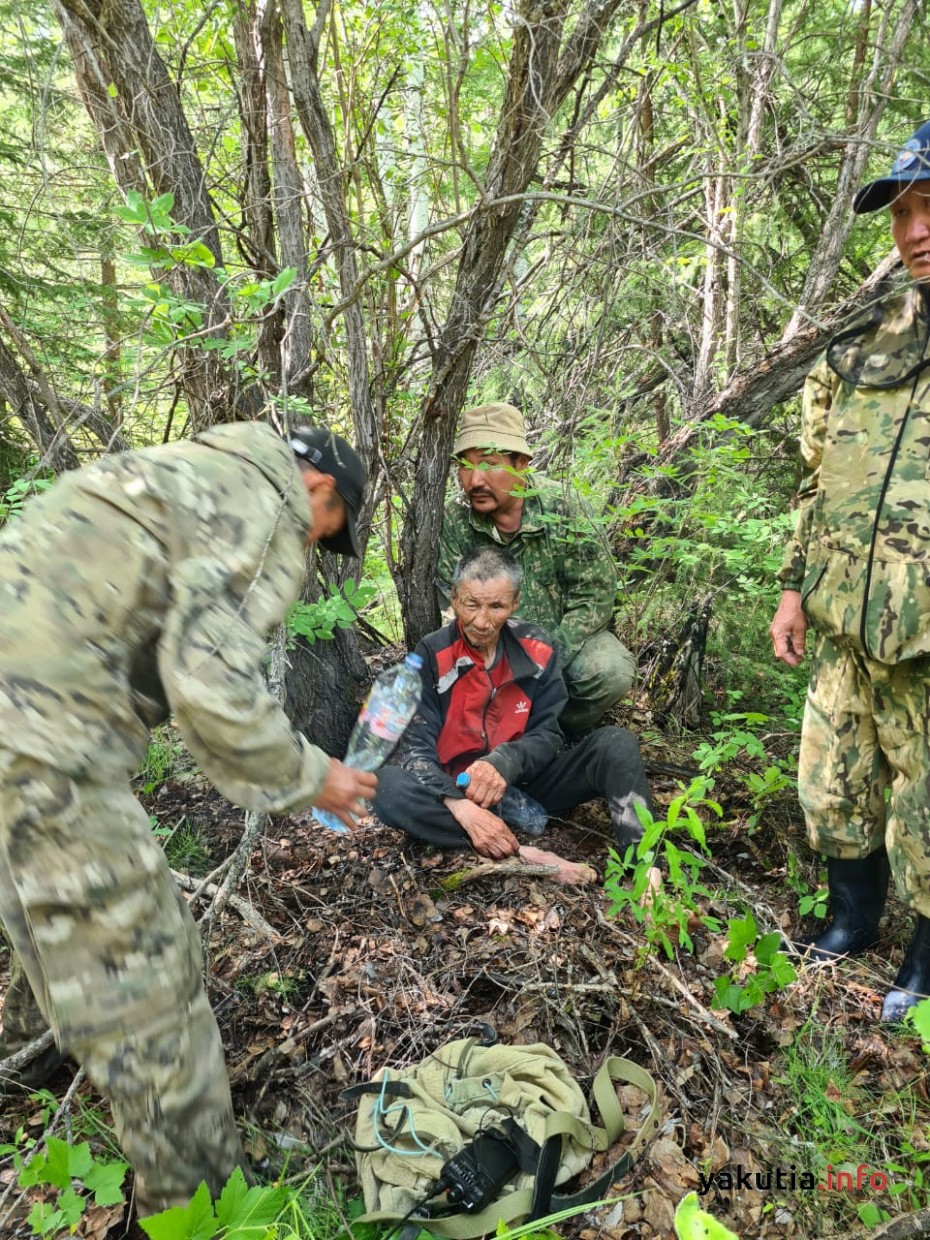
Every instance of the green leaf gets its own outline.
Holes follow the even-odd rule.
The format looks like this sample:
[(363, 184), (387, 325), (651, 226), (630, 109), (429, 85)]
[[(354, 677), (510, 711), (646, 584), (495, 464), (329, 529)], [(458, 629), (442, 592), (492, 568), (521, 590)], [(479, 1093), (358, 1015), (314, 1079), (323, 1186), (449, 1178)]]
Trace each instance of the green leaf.
[(680, 1240), (739, 1240), (739, 1237), (701, 1208), (696, 1193), (690, 1192), (679, 1204), (676, 1210), (674, 1222), (676, 1233)]
[(203, 1181), (186, 1207), (174, 1207), (138, 1221), (139, 1225), (152, 1240), (213, 1240), (217, 1227), (217, 1222), (207, 1185)]
[(173, 208), (175, 201), (175, 197), (173, 193), (167, 192), (154, 199), (151, 204), (152, 213), (170, 213)]
[(760, 937), (753, 950), (756, 960), (761, 964), (771, 965), (780, 947), (782, 940), (781, 933), (773, 932)]
[(909, 1009), (905, 1019), (912, 1025), (924, 1043), (930, 1045), (930, 999), (925, 998)]
[(43, 1202), (36, 1202), (32, 1207), (26, 1219), (36, 1235), (45, 1235), (61, 1229), (65, 1224), (65, 1216), (61, 1210), (49, 1203)]
[(96, 1163), (83, 1177), (83, 1182), (87, 1190), (93, 1193), (95, 1203), (102, 1206), (116, 1204), (123, 1200), (122, 1185), (128, 1166), (126, 1162), (114, 1161), (105, 1163)]
[(37, 1155), (23, 1170), (19, 1178), (20, 1186), (27, 1187), (39, 1184), (46, 1184), (63, 1190), (69, 1187), (72, 1178), (82, 1178), (92, 1165), (93, 1161), (89, 1146), (86, 1141), (77, 1147), (51, 1135), (47, 1140), (45, 1153)]
[(729, 919), (727, 933), (728, 945), (723, 954), (725, 958), (738, 963), (745, 960), (748, 948), (756, 936), (756, 924), (752, 915), (748, 914), (744, 919)]
[(889, 1218), (889, 1215), (873, 1202), (864, 1202), (857, 1206), (857, 1212), (860, 1222), (867, 1227), (874, 1227)]
[(60, 1193), (57, 1203), (67, 1226), (72, 1227), (78, 1222), (84, 1212), (85, 1200), (70, 1186)]
[(204, 243), (199, 241), (184, 245), (171, 247), (170, 253), (172, 258), (177, 262), (187, 266), (213, 268), (216, 261), (214, 255)]
[(288, 289), (294, 283), (297, 273), (297, 269), (293, 267), (288, 267), (281, 270), (271, 284), (271, 290), (274, 295), (278, 295)]
[(286, 1187), (264, 1186), (247, 1187), (241, 1168), (235, 1168), (216, 1203), (216, 1214), (219, 1224), (228, 1229), (226, 1240), (255, 1240), (264, 1233), (280, 1212), (288, 1199), (289, 1191)]

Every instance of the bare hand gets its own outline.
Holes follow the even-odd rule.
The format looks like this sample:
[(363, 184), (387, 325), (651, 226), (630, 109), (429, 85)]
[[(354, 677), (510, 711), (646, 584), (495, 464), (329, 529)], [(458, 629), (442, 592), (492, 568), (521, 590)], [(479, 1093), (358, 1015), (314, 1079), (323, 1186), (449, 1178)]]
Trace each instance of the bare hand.
[(473, 847), (479, 855), (497, 859), (516, 854), (519, 850), (519, 843), (504, 821), (496, 815), (468, 800), (448, 798), (445, 803), (456, 820), (469, 837)]
[(373, 798), (377, 787), (377, 779), (374, 774), (353, 769), (332, 757), (322, 789), (314, 798), (314, 805), (322, 810), (331, 812), (350, 829), (354, 830), (358, 819), (368, 813), (363, 801)]
[(506, 791), (507, 783), (495, 767), (486, 761), (479, 759), (466, 768), (470, 781), (463, 791), (466, 798), (480, 807), (487, 809), (499, 802)]
[(802, 608), (800, 591), (785, 590), (782, 594), (780, 603), (769, 630), (773, 643), (775, 657), (793, 667), (799, 664), (804, 655), (807, 626), (807, 621)]

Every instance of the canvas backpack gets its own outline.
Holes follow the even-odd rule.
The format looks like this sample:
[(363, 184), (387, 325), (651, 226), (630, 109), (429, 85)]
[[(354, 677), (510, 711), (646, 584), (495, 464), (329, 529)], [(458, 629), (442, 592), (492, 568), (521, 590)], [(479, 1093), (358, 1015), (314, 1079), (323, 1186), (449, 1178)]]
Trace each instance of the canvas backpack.
[[(609, 1057), (594, 1078), (591, 1091), (603, 1125), (594, 1124), (583, 1092), (564, 1061), (548, 1045), (486, 1045), (471, 1037), (446, 1043), (414, 1067), (380, 1070), (371, 1082), (345, 1090), (343, 1096), (358, 1103), (355, 1131), (356, 1162), (367, 1211), (362, 1221), (398, 1223), (407, 1219), (437, 1235), (462, 1240), (495, 1231), (499, 1220), (512, 1225), (599, 1199), (628, 1170), (660, 1125), (656, 1084), (645, 1070), (623, 1058)], [(467, 1213), (444, 1208), (441, 1195), (427, 1202), (445, 1163), (475, 1137), (509, 1121), (513, 1120), (530, 1140), (521, 1142), (520, 1171), (483, 1210)], [(579, 1192), (564, 1196), (552, 1191), (587, 1166), (595, 1152), (609, 1149), (624, 1130), (624, 1120), (613, 1083), (630, 1083), (644, 1092), (652, 1105), (639, 1133), (620, 1159)]]

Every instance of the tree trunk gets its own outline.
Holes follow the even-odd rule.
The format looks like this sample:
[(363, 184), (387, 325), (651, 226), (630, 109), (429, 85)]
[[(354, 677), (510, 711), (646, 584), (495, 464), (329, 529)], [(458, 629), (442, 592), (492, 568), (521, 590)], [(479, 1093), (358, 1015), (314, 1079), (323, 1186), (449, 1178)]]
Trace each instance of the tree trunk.
[[(147, 177), (155, 195), (174, 195), (173, 218), (190, 229), (190, 240), (205, 244), (221, 268), (222, 254), (204, 171), (176, 89), (157, 50), (139, 0), (54, 0), (56, 11), (70, 46), (79, 49), (74, 64), (90, 117), (96, 126), (112, 166), (126, 156), (133, 162), (136, 148), (141, 152)], [(180, 350), (179, 382), (188, 401), (193, 429), (199, 429), (248, 410), (248, 396), (239, 390), (235, 370), (226, 367), (215, 353), (189, 346)], [(175, 293), (203, 306), (206, 327), (214, 334), (223, 335), (229, 310), (226, 297), (212, 269), (178, 263), (169, 273), (168, 281)], [(101, 94), (112, 82), (121, 111), (102, 104)], [(128, 179), (116, 173), (119, 184), (126, 189)]]
[(295, 281), (283, 296), (284, 326), (281, 350), (275, 369), (281, 376), (283, 393), (309, 399), (313, 393), (310, 380), (311, 336), (307, 283), (307, 258), (302, 207), (302, 187), (297, 161), (283, 51), (283, 29), (280, 15), (272, 0), (264, 0), (258, 31), (263, 64), (272, 161), (272, 199), (279, 241), (281, 267), (296, 269)]
[[(526, 190), (537, 169), (544, 135), (550, 118), (593, 57), (619, 0), (590, 5), (582, 12), (560, 56), (560, 45), (566, 12), (566, 0), (524, 0), (519, 6), (504, 102), (484, 185), (483, 203), (471, 219), (466, 232), (449, 314), (434, 351), (431, 382), (424, 406), (422, 434), (410, 504), (401, 538), (402, 566), (397, 582), (408, 646), (438, 626), (439, 614), (434, 587), (445, 489), (456, 421), (465, 399), (475, 357), (486, 325), (497, 303), (507, 247), (524, 207), (518, 196)], [(510, 200), (493, 205), (496, 198)]]

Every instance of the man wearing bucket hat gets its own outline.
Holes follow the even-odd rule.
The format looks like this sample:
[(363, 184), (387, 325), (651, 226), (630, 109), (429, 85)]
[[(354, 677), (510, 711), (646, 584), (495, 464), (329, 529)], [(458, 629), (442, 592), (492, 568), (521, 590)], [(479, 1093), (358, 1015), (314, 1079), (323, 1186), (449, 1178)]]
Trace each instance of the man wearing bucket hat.
[(861, 188), (852, 205), (857, 214), (889, 207), (893, 241), (913, 285), (875, 306), (867, 320), (835, 335), (804, 385), (801, 441), (804, 466), (796, 530), (778, 576), (784, 592), (770, 630), (776, 657), (795, 667), (803, 656), (808, 625), (815, 629), (799, 765), (799, 790), (812, 847), (826, 854), (832, 921), (806, 948), (819, 960), (861, 952), (876, 942), (891, 873), (902, 901), (917, 914), (915, 934), (883, 1007), (882, 1020), (897, 1021), (930, 990), (930, 454), (930, 125), (928, 121), (901, 147), (889, 174)]
[(376, 790), (376, 779), (330, 758), (295, 730), (267, 688), (261, 671), (267, 638), (301, 588), (307, 543), (358, 555), (356, 519), (366, 480), (363, 465), (346, 441), (322, 428), (298, 428), (286, 441), (264, 424), (216, 425), (189, 440), (110, 456), (64, 476), (0, 533), (0, 920), (14, 949), (3, 1009), (0, 1061), (52, 1027), (57, 1045), (43, 1058), (0, 1078), (0, 1095), (37, 1087), (68, 1051), (110, 1101), (119, 1140), (136, 1173), (136, 1199), (141, 1214), (185, 1204), (204, 1180), (214, 1196), (244, 1158), (234, 1119), (218, 1026), (205, 996), (198, 931), (129, 782), (145, 754), (150, 728), (173, 714), (178, 731), (205, 774), (230, 801), (253, 810), (275, 813), (317, 805), (350, 822)]
[(493, 403), (465, 410), (453, 447), (464, 501), (448, 505), (444, 515), (437, 582), (442, 605), (448, 608), (455, 565), (464, 553), (481, 545), (505, 546), (521, 565), (524, 583), (517, 615), (547, 629), (559, 648), (570, 699), (559, 720), (564, 732), (577, 734), (595, 725), (607, 709), (628, 694), (636, 665), (630, 653), (608, 629), (616, 599), (617, 575), (608, 545), (579, 498), (568, 489), (528, 473), (532, 452), (527, 442), (522, 415), (512, 404)]

